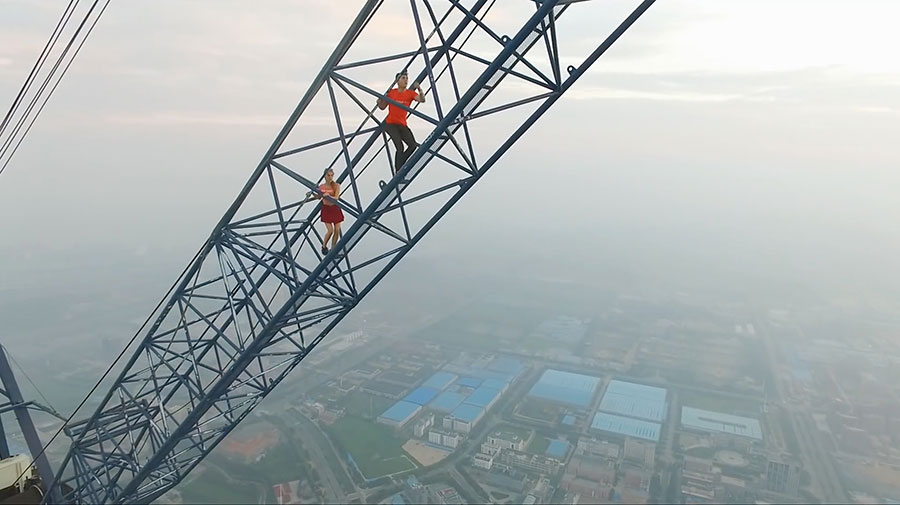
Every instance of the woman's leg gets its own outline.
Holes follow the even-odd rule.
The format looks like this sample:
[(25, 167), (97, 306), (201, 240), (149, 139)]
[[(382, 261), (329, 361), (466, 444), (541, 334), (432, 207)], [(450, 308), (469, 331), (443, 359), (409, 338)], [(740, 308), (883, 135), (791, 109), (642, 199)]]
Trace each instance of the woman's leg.
[(337, 243), (341, 236), (341, 223), (339, 222), (334, 224), (334, 232), (332, 236), (332, 248), (335, 248)]
[(327, 254), (327, 246), (329, 239), (333, 236), (334, 232), (334, 225), (331, 223), (325, 223), (326, 228), (327, 232), (323, 238), (322, 250), (323, 254)]

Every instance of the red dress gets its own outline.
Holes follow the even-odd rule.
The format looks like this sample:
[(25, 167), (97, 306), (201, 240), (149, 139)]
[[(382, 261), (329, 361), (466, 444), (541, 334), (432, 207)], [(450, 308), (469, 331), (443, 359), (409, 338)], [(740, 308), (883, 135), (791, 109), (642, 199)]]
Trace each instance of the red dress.
[[(344, 217), (341, 208), (337, 205), (324, 198), (323, 198), (321, 209), (321, 221), (324, 223), (339, 223), (343, 221)], [(333, 197), (335, 192), (330, 184), (323, 184), (319, 188), (322, 194)]]

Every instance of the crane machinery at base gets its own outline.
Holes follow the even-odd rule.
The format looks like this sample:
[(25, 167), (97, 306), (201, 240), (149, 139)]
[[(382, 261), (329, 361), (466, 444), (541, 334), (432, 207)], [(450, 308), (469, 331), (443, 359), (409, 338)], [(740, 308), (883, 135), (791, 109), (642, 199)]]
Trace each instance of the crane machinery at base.
[[(566, 20), (584, 21), (577, 11), (599, 0), (522, 0), (501, 2), (505, 12), (491, 11), (497, 0), (367, 0), (237, 197), (157, 310), (112, 386), (89, 418), (64, 426), (72, 446), (55, 475), (39, 465), (46, 502), (86, 503), (149, 503), (180, 483), (328, 334), (514, 144), (655, 1), (643, 0), (604, 38), (567, 45), (563, 41)], [(385, 89), (372, 87), (371, 82), (389, 82), (399, 70), (408, 70), (430, 99), (425, 106), (402, 107), (418, 125), (427, 125), (427, 135), (402, 167), (394, 167), (383, 122), (376, 115), (376, 99), (387, 99)], [(308, 198), (309, 193), (321, 195), (317, 179), (329, 167), (344, 189), (337, 203), (350, 220), (336, 246), (324, 254), (318, 225), (320, 201)], [(378, 25), (406, 34), (413, 48), (392, 54), (380, 52)], [(400, 26), (397, 9), (403, 9), (409, 26)]]

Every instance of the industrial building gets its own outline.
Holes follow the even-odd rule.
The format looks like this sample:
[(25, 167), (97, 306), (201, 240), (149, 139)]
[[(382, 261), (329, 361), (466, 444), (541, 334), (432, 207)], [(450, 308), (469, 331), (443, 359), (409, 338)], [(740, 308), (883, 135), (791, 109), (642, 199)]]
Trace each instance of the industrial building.
[(500, 391), (501, 394), (505, 392), (508, 388), (510, 383), (508, 382), (495, 379), (485, 379), (480, 385), (483, 387), (494, 389)]
[[(468, 387), (475, 387), (486, 386), (504, 392), (512, 382), (516, 380), (525, 369), (525, 365), (518, 359), (503, 356), (493, 359), (482, 359), (471, 362), (470, 357), (466, 357), (468, 361), (458, 360), (445, 366), (443, 371), (455, 374), (464, 379), (457, 381), (457, 385)], [(478, 386), (472, 386), (477, 381), (481, 381)]]
[(625, 460), (640, 464), (647, 468), (653, 468), (655, 461), (656, 443), (645, 441), (630, 437), (626, 437), (624, 445), (624, 456)]
[(452, 411), (449, 417), (453, 419), (453, 430), (464, 433), (469, 433), (483, 417), (485, 413), (485, 409), (464, 403)]
[(762, 430), (758, 420), (750, 418), (737, 416), (689, 407), (682, 407), (681, 423), (684, 430), (708, 433), (720, 433), (748, 438), (758, 441), (762, 441)]
[(569, 443), (563, 440), (551, 440), (548, 445), (547, 449), (545, 450), (545, 454), (550, 457), (557, 459), (561, 461), (564, 461), (569, 451), (570, 446)]
[(380, 423), (385, 424), (399, 429), (406, 425), (422, 409), (421, 405), (401, 400), (396, 403), (388, 409), (376, 419)]
[(491, 408), (499, 399), (501, 394), (499, 390), (483, 386), (476, 389), (465, 399), (464, 403), (482, 408), (486, 410)]
[(597, 412), (595, 415), (591, 425), (591, 429), (610, 433), (624, 437), (632, 437), (655, 442), (659, 442), (660, 432), (660, 424), (602, 412)]
[(420, 405), (426, 405), (440, 393), (440, 391), (436, 389), (424, 386), (422, 386), (413, 391), (403, 398), (403, 400)]
[(457, 385), (474, 389), (479, 387), (483, 381), (482, 379), (470, 377), (461, 377), (456, 383)]
[(610, 413), (658, 423), (662, 422), (666, 418), (667, 405), (666, 398), (667, 394), (666, 389), (617, 380), (613, 380), (609, 384), (600, 403), (599, 410)]
[(457, 379), (457, 375), (444, 371), (438, 371), (422, 384), (422, 386), (431, 388), (442, 391), (452, 384)]
[(454, 392), (443, 392), (428, 404), (429, 407), (439, 412), (445, 413), (449, 413), (456, 409), (466, 398), (465, 394)]
[(560, 371), (548, 368), (529, 392), (528, 397), (581, 408), (588, 408), (600, 382), (600, 378), (591, 376)]
[(407, 387), (382, 380), (377, 380), (364, 383), (360, 389), (365, 392), (392, 399), (399, 399), (408, 389)]

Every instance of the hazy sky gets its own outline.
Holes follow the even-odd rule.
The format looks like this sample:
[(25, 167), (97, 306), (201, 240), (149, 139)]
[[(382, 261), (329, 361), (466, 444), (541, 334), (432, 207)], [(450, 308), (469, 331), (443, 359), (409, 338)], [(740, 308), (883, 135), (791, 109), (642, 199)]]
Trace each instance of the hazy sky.
[[(486, 253), (485, 268), (502, 268), (503, 256), (536, 245), (562, 264), (626, 258), (665, 270), (664, 256), (701, 269), (712, 258), (734, 271), (782, 273), (896, 284), (886, 272), (896, 272), (900, 255), (900, 175), (896, 172), (900, 151), (900, 33), (892, 26), (900, 14), (897, 1), (727, 0), (659, 0), (598, 64), (558, 103), (421, 245), (419, 255)], [(68, 247), (99, 252), (112, 245), (137, 254), (169, 249), (187, 259), (230, 203), (351, 20), (361, 2), (310, 0), (264, 2), (155, 0), (151, 2), (114, 2), (0, 182), (0, 214), (3, 218), (2, 258), (57, 254)], [(0, 0), (0, 102), (10, 102), (65, 5), (62, 1)], [(605, 1), (592, 4), (592, 14), (574, 18), (568, 36), (584, 44), (596, 41), (637, 2)], [(388, 16), (372, 26), (382, 40), (405, 43)], [(20, 268), (13, 260), (0, 265), (0, 281)], [(518, 0), (500, 0), (511, 11)]]

